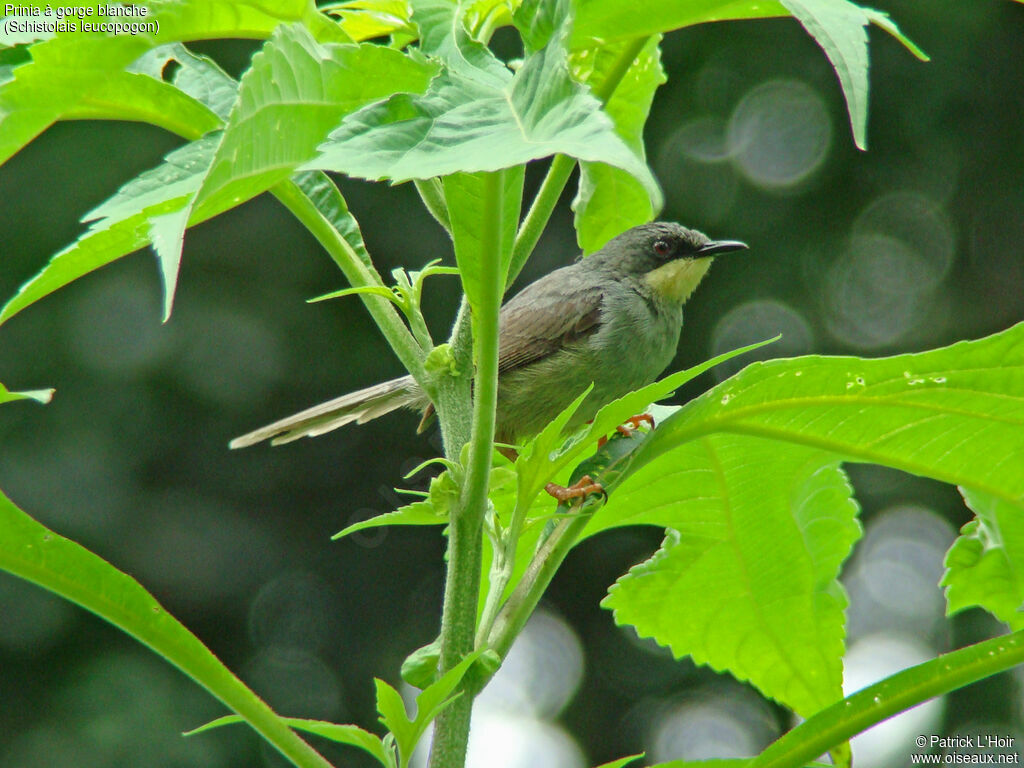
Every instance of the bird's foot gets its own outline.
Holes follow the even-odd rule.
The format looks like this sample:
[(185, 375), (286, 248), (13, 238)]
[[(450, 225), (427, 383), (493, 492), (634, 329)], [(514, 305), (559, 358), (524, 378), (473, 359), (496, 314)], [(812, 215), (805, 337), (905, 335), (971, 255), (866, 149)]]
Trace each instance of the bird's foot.
[(596, 482), (588, 475), (584, 475), (579, 481), (572, 485), (567, 487), (559, 485), (555, 483), (548, 483), (545, 487), (545, 491), (560, 502), (566, 502), (573, 499), (582, 499), (591, 494), (600, 494), (607, 497), (607, 494), (600, 483)]
[[(647, 423), (652, 430), (655, 426), (654, 417), (648, 413), (643, 413), (631, 417), (622, 424), (616, 427), (616, 431), (620, 434), (626, 437), (630, 436), (641, 424)], [(604, 436), (599, 439), (598, 444), (599, 448), (603, 447), (608, 441), (608, 437)]]

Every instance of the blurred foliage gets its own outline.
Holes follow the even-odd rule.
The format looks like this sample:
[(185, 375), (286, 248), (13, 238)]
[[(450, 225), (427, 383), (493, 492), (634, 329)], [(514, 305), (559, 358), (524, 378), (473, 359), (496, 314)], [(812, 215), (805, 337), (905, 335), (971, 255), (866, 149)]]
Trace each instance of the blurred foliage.
[[(0, 336), (0, 373), (12, 389), (57, 388), (46, 409), (27, 404), (0, 409), (0, 485), (20, 507), (134, 575), (282, 714), (373, 723), (372, 675), (394, 679), (407, 650), (433, 638), (441, 593), (441, 537), (421, 529), (376, 529), (330, 544), (333, 531), (404, 503), (391, 489), (406, 471), (437, 452), (437, 435), (413, 436), (415, 416), (401, 415), (282, 449), (228, 453), (227, 439), (279, 415), (400, 372), (356, 300), (304, 305), (303, 301), (339, 287), (337, 271), (304, 230), (266, 195), (188, 232), (174, 317), (161, 326), (161, 288), (150, 254), (144, 252), (105, 268), (10, 321)], [(1024, 108), (1024, 59), (1019, 55), (1024, 8), (1009, 2), (891, 2), (885, 6), (932, 59), (921, 65), (885, 35), (872, 32), (873, 72), (867, 154), (855, 150), (833, 71), (792, 19), (703, 25), (666, 36), (661, 59), (669, 80), (655, 95), (645, 137), (650, 163), (666, 194), (664, 217), (753, 245), (748, 258), (723, 261), (690, 303), (676, 369), (781, 331), (784, 339), (763, 354), (911, 352), (998, 331), (1024, 316), (1024, 167), (1020, 123)], [(186, 730), (219, 713), (213, 703), (113, 629), (33, 588), (0, 575), (0, 759), (13, 766), (247, 765), (276, 762), (247, 732), (155, 745), (146, 717)], [(593, 762), (661, 745), (652, 731), (656, 716), (725, 684), (687, 662), (676, 664), (618, 630), (597, 606), (608, 584), (658, 546), (656, 532), (632, 528), (592, 539), (569, 558), (548, 599), (584, 639), (588, 671), (562, 718)], [(82, 231), (78, 218), (181, 143), (166, 133), (137, 123), (58, 123), (8, 162), (0, 176), (0, 232), (4, 235), (0, 295), (5, 298)], [(857, 556), (903, 567), (892, 580), (906, 600), (896, 607), (850, 563), (850, 645), (879, 632), (912, 634), (933, 653), (994, 632), (994, 622), (971, 612), (950, 623), (942, 619), (937, 578), (914, 580), (937, 562), (913, 554), (932, 538), (947, 539), (971, 516), (953, 489), (885, 470), (862, 468), (851, 473), (871, 536), (897, 517), (906, 526)], [(341, 185), (381, 271), (453, 258), (448, 238), (423, 209), (410, 184), (389, 189), (343, 179)], [(1007, 674), (951, 696), (938, 733), (983, 723), (994, 733), (1023, 732), (1021, 679)], [(521, 277), (522, 284), (569, 260), (576, 252), (567, 198)], [(425, 294), (426, 319), (443, 335), (454, 312), (455, 284), (436, 280)], [(761, 704), (745, 716), (758, 749), (787, 724), (781, 712)], [(238, 76), (256, 44), (215, 42), (197, 46)], [(728, 705), (742, 710), (748, 692), (735, 685)], [(710, 375), (687, 391), (692, 395), (713, 383)], [(495, 46), (512, 45), (511, 36), (499, 31)]]

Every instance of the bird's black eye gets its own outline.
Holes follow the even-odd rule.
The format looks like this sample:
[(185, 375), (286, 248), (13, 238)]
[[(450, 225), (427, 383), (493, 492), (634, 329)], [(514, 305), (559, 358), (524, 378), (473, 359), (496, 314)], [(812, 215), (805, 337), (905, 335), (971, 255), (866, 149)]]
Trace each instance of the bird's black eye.
[(671, 244), (667, 240), (659, 239), (654, 242), (653, 249), (656, 254), (663, 257), (669, 255), (672, 250)]

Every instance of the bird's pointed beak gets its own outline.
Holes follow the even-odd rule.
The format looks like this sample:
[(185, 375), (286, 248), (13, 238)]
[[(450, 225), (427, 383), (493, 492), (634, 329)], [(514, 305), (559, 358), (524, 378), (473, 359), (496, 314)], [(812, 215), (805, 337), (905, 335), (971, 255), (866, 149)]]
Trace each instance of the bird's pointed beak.
[(702, 246), (697, 253), (700, 257), (713, 256), (717, 256), (726, 253), (749, 249), (744, 242), (729, 240), (722, 240), (720, 241), (711, 241)]

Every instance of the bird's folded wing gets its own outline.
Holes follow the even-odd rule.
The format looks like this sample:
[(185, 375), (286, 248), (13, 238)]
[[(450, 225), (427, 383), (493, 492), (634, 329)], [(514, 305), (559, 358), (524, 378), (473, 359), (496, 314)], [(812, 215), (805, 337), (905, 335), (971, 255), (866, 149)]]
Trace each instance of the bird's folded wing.
[(597, 331), (600, 326), (603, 291), (600, 286), (573, 280), (564, 281), (549, 281), (557, 272), (530, 286), (503, 306), (500, 317), (499, 373), (504, 373), (527, 366), (547, 357)]

